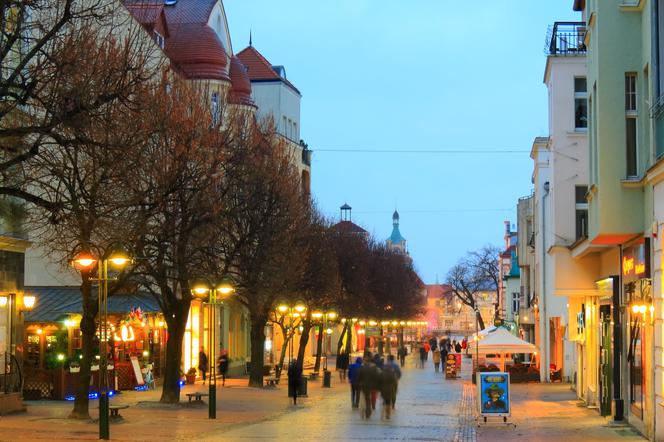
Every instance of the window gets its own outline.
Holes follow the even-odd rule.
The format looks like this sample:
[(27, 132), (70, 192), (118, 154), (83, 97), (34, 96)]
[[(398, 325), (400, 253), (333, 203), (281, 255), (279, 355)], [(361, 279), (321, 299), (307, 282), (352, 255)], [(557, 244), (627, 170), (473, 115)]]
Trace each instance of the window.
[(288, 136), (287, 132), (288, 128), (287, 118), (288, 117), (284, 116), (283, 117), (282, 134), (287, 137)]
[(164, 38), (160, 33), (155, 30), (154, 33), (154, 39), (155, 41), (161, 49), (164, 49), (165, 45), (165, 40)]
[(585, 77), (574, 77), (574, 85), (575, 127), (576, 130), (587, 130), (588, 124), (587, 83)]
[(576, 235), (576, 240), (588, 237), (588, 206), (586, 196), (588, 190), (588, 186), (575, 186), (575, 213)]
[(625, 95), (626, 129), (626, 177), (637, 177), (637, 106), (636, 73), (627, 73), (625, 76)]
[(212, 121), (214, 125), (218, 124), (219, 120), (219, 94), (215, 92), (216, 93), (212, 93), (211, 100), (211, 107)]
[(520, 293), (518, 292), (513, 292), (512, 295), (512, 311), (513, 313), (517, 313), (519, 312), (520, 302)]
[(452, 327), (454, 322), (453, 320), (445, 320), (445, 326), (448, 327)]

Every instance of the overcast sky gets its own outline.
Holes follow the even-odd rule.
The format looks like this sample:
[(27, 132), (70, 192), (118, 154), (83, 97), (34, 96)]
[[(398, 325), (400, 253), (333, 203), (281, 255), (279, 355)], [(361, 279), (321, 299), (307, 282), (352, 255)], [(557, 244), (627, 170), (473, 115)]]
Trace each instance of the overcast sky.
[[(542, 82), (545, 62), (544, 45), (548, 26), (557, 21), (580, 20), (580, 14), (572, 11), (572, 0), (482, 0), (471, 2), (444, 0), (281, 0), (224, 0), (235, 53), (247, 46), (251, 28), (254, 46), (273, 64), (285, 65), (288, 78), (302, 91), (301, 136), (315, 152), (312, 167), (312, 191), (322, 211), (338, 220), (340, 206), (347, 201), (353, 208), (353, 220), (383, 240), (391, 234), (391, 215), (396, 206), (401, 214), (401, 230), (419, 273), (425, 282), (443, 281), (449, 268), (466, 252), (489, 243), (501, 246), (505, 219), (516, 223), (516, 201), (531, 191), (532, 163), (528, 155), (534, 137), (548, 134), (546, 89)], [(424, 150), (455, 150), (467, 153), (413, 153)], [(335, 149), (373, 151), (357, 153), (325, 151)], [(518, 153), (480, 153), (476, 151), (514, 151)], [(383, 153), (376, 150), (406, 151), (398, 153)]]

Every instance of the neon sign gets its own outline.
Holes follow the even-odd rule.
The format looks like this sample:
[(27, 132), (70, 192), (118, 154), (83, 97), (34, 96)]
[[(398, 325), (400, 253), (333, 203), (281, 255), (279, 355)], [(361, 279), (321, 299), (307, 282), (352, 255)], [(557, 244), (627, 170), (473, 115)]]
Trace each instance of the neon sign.
[(650, 277), (650, 262), (649, 238), (644, 238), (636, 244), (632, 246), (623, 248), (621, 268), (623, 277), (626, 282)]
[(114, 340), (117, 342), (128, 342), (135, 341), (135, 336), (134, 331), (131, 325), (122, 324), (120, 332), (120, 336), (119, 337), (116, 331), (114, 334)]

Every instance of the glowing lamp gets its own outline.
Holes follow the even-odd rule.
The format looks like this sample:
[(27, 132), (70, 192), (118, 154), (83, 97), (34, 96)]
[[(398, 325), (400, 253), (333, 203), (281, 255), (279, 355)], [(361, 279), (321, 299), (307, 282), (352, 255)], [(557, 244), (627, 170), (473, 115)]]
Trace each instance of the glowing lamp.
[(334, 332), (333, 331), (331, 328), (328, 328), (326, 331), (327, 334), (330, 335)]
[(633, 305), (632, 306), (632, 310), (633, 314), (638, 314), (639, 312), (639, 306), (635, 304)]
[(158, 325), (160, 328), (163, 327), (164, 327), (165, 323), (164, 321), (160, 321), (159, 320)]
[(337, 316), (338, 315), (334, 312), (329, 312), (328, 314), (328, 318), (334, 320)]
[(294, 308), (295, 311), (299, 313), (303, 313), (306, 309), (306, 308), (307, 307), (300, 303), (301, 304), (297, 304)]
[(34, 307), (36, 303), (36, 297), (32, 295), (24, 295), (23, 298), (23, 306), (25, 310), (32, 310)]
[(76, 255), (72, 261), (74, 267), (80, 270), (86, 270), (92, 267), (97, 263), (97, 259), (93, 255), (88, 252), (81, 252)]
[(223, 296), (227, 296), (231, 294), (235, 291), (235, 288), (229, 283), (225, 281), (224, 281), (217, 286), (217, 291)]
[(277, 310), (282, 313), (284, 313), (289, 310), (289, 307), (283, 304), (277, 307)]
[(149, 352), (146, 350), (144, 351), (143, 351), (142, 355), (145, 357), (149, 356)]
[(314, 312), (313, 314), (312, 312), (312, 317), (316, 319), (318, 319), (322, 318), (323, 314), (322, 312)]
[(402, 325), (402, 326), (406, 324), (406, 322), (404, 321), (400, 321), (400, 325)]
[(356, 318), (352, 318), (352, 322), (356, 322), (359, 320)]
[(377, 324), (377, 322), (372, 320), (373, 321), (369, 321), (369, 325), (372, 326), (376, 326)]
[(57, 354), (57, 360), (60, 361), (64, 361), (65, 357), (65, 355), (61, 353)]
[(397, 326), (398, 324), (398, 322), (397, 321), (393, 321), (392, 324), (393, 326)]
[(202, 298), (206, 297), (210, 290), (210, 288), (202, 284), (196, 284), (192, 289), (192, 293), (195, 297)]
[(644, 314), (646, 313), (647, 307), (644, 305), (640, 305), (639, 308), (639, 313)]
[(365, 326), (366, 322), (363, 320), (361, 321), (359, 321), (359, 325), (361, 326)]
[(43, 332), (43, 330), (41, 329), (37, 329), (36, 333), (39, 335), (41, 335)]
[(346, 322), (346, 318), (342, 318), (341, 321), (344, 325)]
[(4, 295), (0, 295), (0, 307), (6, 307), (8, 303), (8, 296)]

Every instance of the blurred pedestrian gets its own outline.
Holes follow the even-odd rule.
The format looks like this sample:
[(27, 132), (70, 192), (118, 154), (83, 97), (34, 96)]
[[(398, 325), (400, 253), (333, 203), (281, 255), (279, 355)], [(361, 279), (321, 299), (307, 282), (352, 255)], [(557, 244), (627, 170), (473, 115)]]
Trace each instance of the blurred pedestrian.
[(206, 381), (206, 374), (208, 370), (208, 358), (205, 352), (204, 351), (204, 347), (200, 347), (199, 356), (199, 361), (198, 366), (199, 370), (202, 374), (203, 382), (204, 385)]
[(222, 379), (222, 386), (225, 386), (225, 382), (227, 375), (229, 364), (228, 350), (222, 349), (219, 356), (217, 363), (218, 369), (221, 375)]
[(462, 349), (462, 344), (457, 341), (455, 345), (455, 352), (457, 353), (461, 353)]
[(442, 347), (441, 345), (440, 355), (442, 367), (442, 371), (444, 375), (446, 368), (446, 364), (448, 352), (447, 345), (443, 345)]
[(428, 342), (425, 341), (424, 343), (425, 355), (425, 361), (428, 360), (428, 355), (431, 350), (431, 347)]
[(382, 413), (382, 417), (389, 420), (391, 417), (391, 412), (394, 408), (394, 404), (396, 399), (396, 393), (398, 384), (398, 380), (400, 376), (400, 370), (398, 366), (394, 361), (394, 355), (388, 355), (388, 362), (384, 364), (384, 366), (380, 373), (381, 373), (380, 380), (380, 389), (383, 400)]
[(349, 365), (348, 372), (348, 378), (351, 388), (351, 402), (352, 408), (359, 408), (360, 396), (359, 371), (362, 365), (362, 357), (357, 357), (354, 363)]
[(299, 364), (295, 361), (291, 361), (287, 372), (288, 376), (288, 391), (290, 392), (293, 399), (293, 404), (297, 406), (297, 397), (302, 375), (302, 369)]
[(419, 368), (423, 368), (425, 360), (426, 360), (427, 352), (424, 345), (420, 345), (419, 350)]
[(398, 352), (398, 354), (400, 362), (401, 367), (404, 367), (405, 363), (405, 359), (407, 354), (407, 350), (405, 346), (405, 345), (402, 344), (399, 349)]
[(350, 355), (346, 352), (342, 352), (337, 356), (336, 363), (336, 368), (339, 374), (340, 381), (345, 381), (347, 376), (347, 371), (349, 367)]
[(440, 350), (437, 348), (433, 350), (433, 355), (432, 359), (434, 364), (435, 369), (435, 373), (438, 373), (439, 371), (441, 360), (441, 354)]
[(372, 391), (379, 389), (380, 379), (379, 381), (380, 371), (373, 362), (371, 353), (368, 351), (363, 359), (363, 363), (359, 370), (358, 382), (364, 399), (362, 402), (363, 406), (362, 407), (361, 414), (363, 418), (367, 419), (371, 418), (372, 410), (376, 408), (374, 403), (372, 407)]
[(468, 353), (468, 342), (466, 337), (465, 336), (461, 343), (462, 349), (463, 352), (464, 350), (467, 356)]

